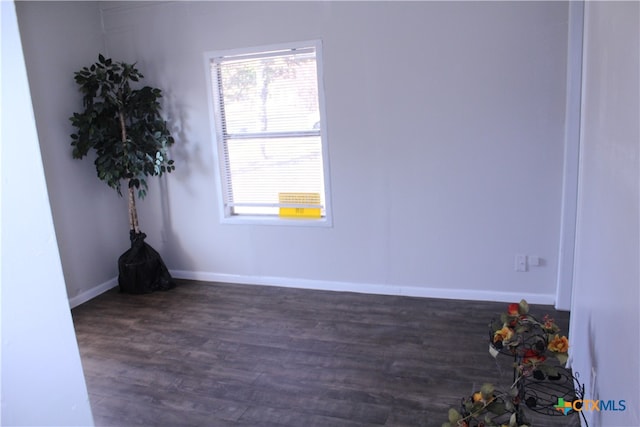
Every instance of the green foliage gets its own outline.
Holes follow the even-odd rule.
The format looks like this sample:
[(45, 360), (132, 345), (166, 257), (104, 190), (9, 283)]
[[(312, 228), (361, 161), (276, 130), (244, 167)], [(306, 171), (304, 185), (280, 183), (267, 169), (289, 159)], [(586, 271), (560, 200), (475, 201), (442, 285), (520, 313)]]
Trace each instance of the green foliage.
[(470, 396), (463, 398), (459, 410), (455, 408), (450, 408), (448, 414), (448, 421), (443, 423), (441, 427), (527, 427), (528, 423), (525, 419), (523, 411), (515, 402), (519, 402), (518, 393), (513, 387), (506, 392), (499, 392), (492, 383), (484, 383), (481, 388)]
[(462, 415), (455, 409), (450, 407), (448, 415), (449, 423), (454, 424), (461, 420), (462, 419)]
[[(547, 405), (543, 398), (538, 396), (535, 390), (531, 395), (527, 395), (527, 387), (535, 380), (537, 384), (549, 384), (549, 390), (542, 393), (552, 395), (559, 392), (557, 386), (550, 382), (542, 382), (559, 380), (562, 376), (562, 366), (567, 363), (569, 346), (568, 337), (559, 335), (560, 329), (553, 319), (546, 314), (541, 321), (530, 313), (529, 304), (524, 299), (517, 303), (509, 303), (506, 312), (500, 314), (500, 320), (492, 320), (489, 324), (491, 336), (489, 353), (495, 358), (502, 354), (514, 357), (514, 381), (505, 392), (499, 392), (492, 383), (484, 383), (479, 390), (463, 398), (458, 409), (450, 408), (447, 421), (441, 427), (529, 427), (523, 408), (523, 403), (529, 408), (540, 404)], [(530, 399), (534, 400), (531, 406)]]
[(84, 111), (74, 114), (70, 119), (76, 130), (71, 136), (72, 156), (80, 160), (94, 148), (96, 155), (95, 164), (98, 178), (104, 181), (121, 195), (121, 183), (123, 179), (128, 181), (128, 187), (137, 189), (139, 198), (145, 197), (147, 188), (146, 176), (160, 176), (175, 170), (174, 161), (169, 159), (168, 149), (175, 142), (160, 114), (161, 107), (159, 101), (162, 96), (161, 90), (147, 86), (136, 89), (131, 87), (131, 82), (138, 82), (144, 77), (133, 64), (114, 62), (100, 54), (96, 63), (75, 73), (74, 78), (83, 96)]
[(501, 314), (499, 322), (491, 322), (490, 325), (493, 336), (490, 353), (495, 357), (501, 352), (507, 353), (517, 356), (520, 364), (518, 367), (520, 374), (531, 375), (533, 368), (540, 369), (543, 365), (550, 373), (554, 370), (553, 365), (549, 366), (550, 358), (556, 359), (562, 365), (566, 364), (568, 357), (568, 340), (566, 336), (559, 336), (560, 329), (552, 318), (546, 316), (540, 321), (529, 313), (529, 305), (524, 299), (517, 303), (509, 304), (507, 312)]

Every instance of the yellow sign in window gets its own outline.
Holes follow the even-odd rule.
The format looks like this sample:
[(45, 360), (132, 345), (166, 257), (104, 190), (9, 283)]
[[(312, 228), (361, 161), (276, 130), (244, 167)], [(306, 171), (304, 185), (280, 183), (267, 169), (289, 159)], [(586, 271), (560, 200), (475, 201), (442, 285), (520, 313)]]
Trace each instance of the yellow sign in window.
[(279, 203), (282, 205), (290, 205), (285, 207), (280, 207), (279, 216), (283, 218), (321, 218), (321, 210), (320, 193), (279, 193)]

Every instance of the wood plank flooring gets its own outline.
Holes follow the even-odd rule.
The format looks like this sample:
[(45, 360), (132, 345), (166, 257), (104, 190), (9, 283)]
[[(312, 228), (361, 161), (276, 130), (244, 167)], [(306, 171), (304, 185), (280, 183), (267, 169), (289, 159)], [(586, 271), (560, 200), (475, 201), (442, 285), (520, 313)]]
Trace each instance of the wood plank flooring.
[[(72, 310), (75, 327), (96, 426), (325, 426), (440, 426), (446, 419), (448, 409), (485, 382), (509, 384), (511, 373), (488, 355), (488, 322), (505, 309), (507, 304), (376, 295), (229, 284), (180, 281), (176, 289), (145, 295), (124, 295), (114, 289)], [(531, 415), (535, 426), (578, 425), (577, 417), (552, 417)], [(532, 311), (544, 309), (567, 331), (568, 314), (535, 305)]]

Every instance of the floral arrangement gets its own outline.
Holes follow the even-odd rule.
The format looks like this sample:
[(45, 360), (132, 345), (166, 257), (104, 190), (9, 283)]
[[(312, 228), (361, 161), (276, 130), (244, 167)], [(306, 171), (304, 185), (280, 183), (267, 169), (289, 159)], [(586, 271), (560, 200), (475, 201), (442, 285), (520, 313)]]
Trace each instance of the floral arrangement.
[[(487, 383), (470, 396), (462, 399), (459, 408), (449, 408), (448, 422), (443, 423), (441, 427), (528, 427), (529, 425), (523, 413), (521, 403), (526, 393), (523, 379), (530, 377), (536, 380), (552, 380), (560, 378), (560, 369), (567, 363), (569, 346), (567, 337), (560, 334), (560, 329), (552, 318), (546, 315), (540, 320), (529, 314), (529, 304), (524, 299), (517, 303), (509, 304), (506, 312), (500, 315), (499, 320), (495, 320), (490, 323), (490, 354), (495, 358), (500, 354), (513, 356), (514, 360), (514, 369), (513, 382), (506, 392), (498, 392), (493, 384)], [(527, 406), (535, 406), (535, 402), (526, 401)]]
[[(500, 322), (491, 322), (492, 334), (492, 339), (489, 352), (495, 357), (500, 353), (510, 354), (514, 356), (516, 361), (516, 375), (521, 376), (528, 376), (532, 375), (537, 379), (543, 379), (545, 375), (549, 377), (553, 377), (558, 375), (557, 369), (558, 365), (565, 365), (568, 358), (568, 350), (569, 346), (567, 337), (559, 334), (560, 329), (552, 318), (545, 314), (541, 322), (530, 314), (528, 303), (524, 299), (517, 303), (509, 304), (507, 312), (500, 315)], [(557, 363), (551, 363), (554, 358)]]
[(475, 392), (471, 396), (462, 399), (459, 410), (454, 408), (449, 408), (448, 418), (448, 422), (443, 423), (441, 427), (529, 427), (526, 420), (519, 405), (518, 389), (514, 387), (510, 388), (508, 392), (502, 394), (496, 390), (493, 384), (487, 383), (482, 386), (480, 390)]

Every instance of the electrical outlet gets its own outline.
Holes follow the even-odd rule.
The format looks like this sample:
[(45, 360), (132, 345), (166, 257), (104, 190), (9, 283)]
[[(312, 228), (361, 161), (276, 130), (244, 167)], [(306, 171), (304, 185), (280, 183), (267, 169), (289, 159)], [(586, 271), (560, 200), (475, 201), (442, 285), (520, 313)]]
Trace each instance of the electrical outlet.
[(522, 254), (516, 254), (515, 259), (515, 271), (518, 272), (526, 272), (527, 270), (527, 256)]
[(540, 257), (536, 256), (527, 256), (527, 265), (531, 267), (536, 267), (541, 266), (541, 261)]

